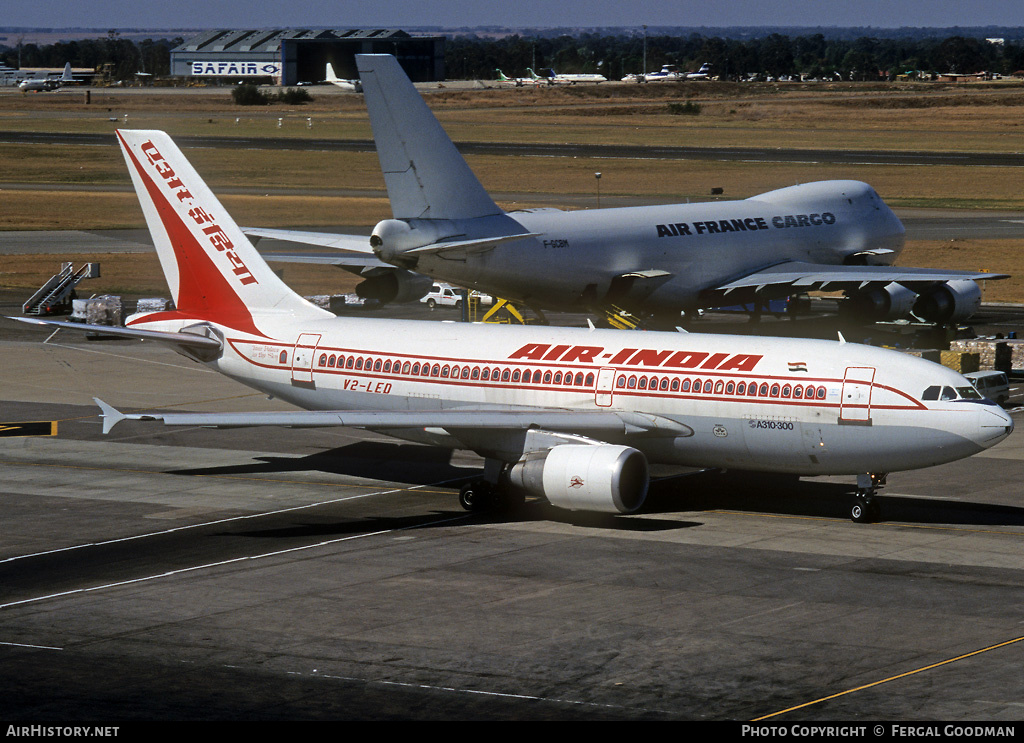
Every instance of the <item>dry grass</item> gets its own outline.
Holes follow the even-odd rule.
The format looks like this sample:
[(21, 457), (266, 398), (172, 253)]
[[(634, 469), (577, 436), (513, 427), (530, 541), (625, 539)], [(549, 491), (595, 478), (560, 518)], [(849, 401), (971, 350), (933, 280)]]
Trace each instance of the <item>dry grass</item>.
[[(672, 144), (852, 149), (1011, 152), (1024, 151), (1024, 85), (739, 85), (690, 83), (678, 85), (615, 85), (432, 92), (426, 98), (454, 140), (483, 141)], [(726, 198), (742, 198), (795, 183), (834, 178), (867, 180), (892, 206), (1024, 210), (1020, 169), (937, 166), (842, 166), (812, 163), (767, 163), (486, 156), (469, 158), (471, 166), (491, 193), (522, 193), (555, 207), (595, 194), (594, 172), (602, 172), (602, 196), (637, 196), (664, 202), (708, 199), (711, 188), (722, 188)], [(93, 91), (89, 106), (79, 90), (40, 95), (0, 92), (0, 127), (11, 130), (112, 133), (117, 126), (164, 129), (174, 135), (193, 134), (342, 139), (371, 137), (362, 98), (354, 95), (324, 94), (305, 107), (235, 107), (227, 89), (219, 91), (144, 93)], [(187, 154), (239, 223), (273, 227), (369, 225), (390, 215), (376, 156), (371, 153), (194, 149)], [(117, 148), (0, 145), (0, 181), (18, 184), (1, 192), (0, 229), (93, 229), (142, 226), (142, 218)], [(953, 242), (911, 242), (899, 264), (998, 271), (1024, 277), (1021, 240), (969, 240)], [(103, 278), (88, 290), (145, 294), (166, 292), (154, 256), (105, 256)], [(347, 273), (288, 265), (285, 276), (304, 293), (324, 293), (353, 280)], [(35, 287), (52, 272), (49, 259), (35, 272), (16, 256), (0, 259), (0, 286)], [(986, 301), (1024, 301), (1024, 278), (987, 282)], [(669, 115), (669, 102), (700, 101), (700, 116)]]
[[(88, 261), (101, 263), (101, 278), (87, 280), (79, 285), (79, 296), (107, 294), (134, 296), (169, 297), (169, 291), (155, 252), (130, 254), (121, 253), (89, 255)], [(25, 291), (25, 299), (55, 273), (59, 270), (62, 262), (71, 261), (78, 267), (87, 259), (80, 254), (58, 255), (0, 255), (0, 290)], [(322, 266), (295, 264), (282, 264), (274, 268), (281, 270), (282, 278), (296, 291), (305, 296), (352, 292), (359, 279), (347, 271), (326, 269)]]

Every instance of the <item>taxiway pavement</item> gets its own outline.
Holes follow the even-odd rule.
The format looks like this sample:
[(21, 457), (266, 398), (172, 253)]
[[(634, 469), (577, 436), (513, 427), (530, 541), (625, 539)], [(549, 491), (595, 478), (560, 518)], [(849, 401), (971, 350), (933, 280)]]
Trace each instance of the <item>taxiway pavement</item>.
[(0, 719), (32, 721), (428, 719), (919, 720), (1018, 720), (1024, 695), (1024, 636), (1019, 609), (1024, 603), (1024, 440), (1018, 435), (967, 461), (889, 477), (879, 524), (855, 524), (847, 518), (852, 478), (817, 478), (794, 482), (706, 472), (660, 473), (643, 513), (620, 517), (580, 516), (533, 502), (514, 516), (471, 516), (458, 508), (457, 486), (480, 469), (479, 459), (348, 430), (167, 430), (159, 423), (125, 422), (103, 437), (93, 395), (124, 409), (245, 410), (282, 406), (168, 351), (142, 342), (81, 340), (62, 333), (45, 345), (0, 319), (0, 407), (3, 422), (58, 421), (56, 436), (0, 437)]

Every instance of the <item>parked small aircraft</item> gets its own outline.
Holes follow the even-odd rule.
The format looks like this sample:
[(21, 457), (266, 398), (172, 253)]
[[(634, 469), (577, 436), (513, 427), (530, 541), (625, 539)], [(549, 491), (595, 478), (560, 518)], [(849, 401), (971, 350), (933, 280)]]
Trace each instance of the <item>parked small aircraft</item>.
[(46, 76), (29, 78), (21, 81), (18, 86), (22, 91), (50, 91), (58, 89), (63, 85), (75, 82), (72, 72), (70, 63), (66, 63), (62, 73), (59, 77)]

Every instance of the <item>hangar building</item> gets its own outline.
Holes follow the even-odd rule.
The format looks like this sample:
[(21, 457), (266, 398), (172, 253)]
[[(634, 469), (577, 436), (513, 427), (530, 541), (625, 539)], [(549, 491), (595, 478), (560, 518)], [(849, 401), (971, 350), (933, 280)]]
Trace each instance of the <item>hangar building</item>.
[(193, 37), (171, 51), (171, 74), (179, 77), (230, 78), (271, 78), (285, 86), (324, 80), (326, 64), (330, 62), (339, 78), (357, 78), (354, 55), (368, 53), (386, 53), (395, 55), (403, 68), (414, 82), (444, 81), (444, 36), (413, 36), (401, 30), (340, 30), (252, 29), (246, 30), (209, 30)]

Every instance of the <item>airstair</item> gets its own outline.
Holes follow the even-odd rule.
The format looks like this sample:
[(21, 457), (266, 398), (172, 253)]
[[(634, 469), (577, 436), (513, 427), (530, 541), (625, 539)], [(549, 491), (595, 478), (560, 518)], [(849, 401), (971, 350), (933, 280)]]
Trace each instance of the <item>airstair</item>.
[(27, 315), (43, 315), (60, 314), (69, 312), (74, 298), (75, 287), (83, 280), (89, 278), (96, 278), (100, 276), (100, 263), (87, 263), (81, 268), (75, 271), (71, 262), (64, 262), (60, 271), (51, 278), (23, 304), (23, 313)]

